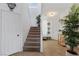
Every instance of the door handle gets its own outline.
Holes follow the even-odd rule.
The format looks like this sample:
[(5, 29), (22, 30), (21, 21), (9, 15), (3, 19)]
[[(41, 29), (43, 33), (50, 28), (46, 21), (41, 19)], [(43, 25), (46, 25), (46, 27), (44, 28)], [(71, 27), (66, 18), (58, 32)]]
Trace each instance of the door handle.
[(19, 34), (17, 34), (17, 37), (19, 37)]

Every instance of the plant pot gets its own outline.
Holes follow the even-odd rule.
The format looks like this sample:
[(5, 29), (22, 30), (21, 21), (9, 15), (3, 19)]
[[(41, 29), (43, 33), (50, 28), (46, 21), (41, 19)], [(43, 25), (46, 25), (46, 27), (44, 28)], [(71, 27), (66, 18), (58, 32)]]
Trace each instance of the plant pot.
[(37, 27), (40, 27), (40, 25), (37, 25)]
[(73, 52), (69, 50), (66, 51), (66, 56), (77, 56), (78, 55), (74, 50)]
[(39, 28), (40, 26), (40, 24), (36, 24), (38, 25)]

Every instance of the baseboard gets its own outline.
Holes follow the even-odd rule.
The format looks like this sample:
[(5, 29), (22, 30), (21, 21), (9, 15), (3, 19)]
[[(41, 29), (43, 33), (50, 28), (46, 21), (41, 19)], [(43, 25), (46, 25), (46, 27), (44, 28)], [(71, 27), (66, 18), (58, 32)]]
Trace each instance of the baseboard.
[(11, 56), (19, 52), (23, 51), (23, 49), (20, 50), (9, 55), (7, 56)]

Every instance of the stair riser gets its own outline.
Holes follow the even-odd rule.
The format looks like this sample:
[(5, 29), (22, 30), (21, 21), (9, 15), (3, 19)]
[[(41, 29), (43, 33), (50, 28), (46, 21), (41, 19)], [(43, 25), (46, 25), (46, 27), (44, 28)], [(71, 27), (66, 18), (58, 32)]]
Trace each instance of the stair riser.
[(25, 43), (24, 46), (40, 46), (40, 44), (38, 43)]
[(39, 35), (35, 35), (30, 34), (30, 35), (27, 36), (41, 36)]
[(29, 34), (38, 34), (39, 36), (40, 32), (29, 32)]
[(40, 35), (40, 33), (35, 33), (31, 32), (31, 33), (28, 34), (30, 35)]
[(40, 40), (40, 38), (38, 37), (33, 38), (29, 37), (28, 36), (26, 40)]
[(40, 32), (40, 30), (30, 30), (32, 33), (32, 31), (35, 32)]
[(36, 39), (33, 40), (29, 39), (31, 40), (26, 40), (26, 42), (35, 42), (39, 43), (41, 41), (39, 39), (35, 40)]
[(38, 49), (30, 48), (24, 48), (23, 51), (35, 51), (40, 52), (40, 51), (39, 47)]
[(36, 48), (36, 49), (41, 47), (39, 46), (24, 46), (24, 48)]
[(34, 42), (32, 41), (36, 42), (39, 42), (41, 40), (37, 39), (28, 39), (30, 40), (27, 40), (27, 42), (30, 41)]
[(37, 28), (35, 28), (37, 29), (33, 28), (30, 30), (41, 30)]
[(36, 33), (36, 32), (40, 33), (40, 31), (29, 31), (32, 32)]
[(31, 27), (31, 29), (41, 29), (38, 27)]
[(39, 29), (41, 28), (35, 27), (31, 27), (31, 29)]
[(30, 38), (41, 38), (38, 36), (34, 37), (36, 36), (28, 36), (27, 39)]
[(39, 35), (41, 33), (31, 33), (33, 32), (29, 33), (29, 35)]
[(41, 33), (39, 32), (34, 32), (30, 31), (29, 33)]
[(30, 34), (27, 36), (31, 35), (29, 36), (41, 36), (39, 34), (35, 35), (37, 34)]

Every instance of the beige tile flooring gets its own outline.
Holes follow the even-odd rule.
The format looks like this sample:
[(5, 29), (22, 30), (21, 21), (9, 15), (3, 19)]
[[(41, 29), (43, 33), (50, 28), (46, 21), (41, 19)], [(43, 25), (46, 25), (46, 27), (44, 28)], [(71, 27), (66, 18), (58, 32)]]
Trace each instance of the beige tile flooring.
[(61, 56), (65, 55), (66, 48), (59, 45), (58, 46), (58, 42), (55, 40), (47, 40), (45, 41), (44, 42), (44, 55), (49, 56), (58, 56), (63, 55)]
[[(44, 48), (44, 52), (43, 53), (37, 52), (19, 52), (11, 55), (14, 56), (65, 56), (66, 47), (63, 47), (57, 44), (59, 43), (55, 40), (47, 40), (42, 42), (44, 42), (44, 46), (43, 44)], [(79, 49), (77, 49), (78, 54), (79, 53)]]

